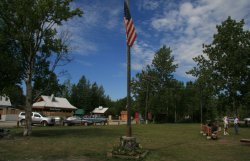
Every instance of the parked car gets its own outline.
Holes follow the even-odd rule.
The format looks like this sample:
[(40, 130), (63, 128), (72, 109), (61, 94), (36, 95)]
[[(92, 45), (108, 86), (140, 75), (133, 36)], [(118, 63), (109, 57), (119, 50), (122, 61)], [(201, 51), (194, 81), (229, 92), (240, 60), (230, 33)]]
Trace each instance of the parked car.
[(92, 115), (94, 116), (84, 116), (83, 119), (87, 121), (92, 123), (93, 124), (97, 124), (98, 123), (102, 125), (108, 124), (107, 123), (107, 118), (99, 116), (98, 116)]
[(85, 125), (86, 126), (91, 124), (93, 123), (89, 121), (84, 119), (84, 118), (76, 116), (71, 116), (73, 117), (69, 117), (63, 121), (63, 125), (65, 126), (80, 125)]
[(63, 122), (63, 118), (59, 116), (53, 116), (53, 117), (55, 120), (55, 124), (57, 125), (61, 125)]
[[(31, 119), (32, 117), (32, 122), (30, 123), (35, 124), (42, 124), (44, 126), (51, 125), (55, 125), (55, 119), (52, 117), (47, 117), (44, 115), (37, 112), (32, 112)], [(21, 125), (25, 125), (25, 112), (20, 112), (19, 117), (18, 115), (18, 120)]]

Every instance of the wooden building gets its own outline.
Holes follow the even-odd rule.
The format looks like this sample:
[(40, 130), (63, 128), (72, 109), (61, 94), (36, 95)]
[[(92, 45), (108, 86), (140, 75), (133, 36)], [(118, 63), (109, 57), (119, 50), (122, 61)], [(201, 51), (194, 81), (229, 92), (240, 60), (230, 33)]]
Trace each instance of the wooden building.
[(33, 103), (32, 110), (34, 111), (42, 113), (48, 116), (55, 116), (68, 117), (73, 115), (75, 110), (77, 110), (77, 108), (70, 104), (68, 100), (65, 98), (56, 97), (52, 94), (51, 96), (43, 96), (45, 95), (40, 96), (34, 104)]
[(120, 119), (123, 121), (127, 121), (128, 116), (128, 112), (126, 111), (121, 111), (120, 114)]
[(15, 121), (17, 120), (17, 116), (19, 112), (19, 110), (17, 110), (13, 107), (12, 107), (10, 99), (8, 96), (0, 96), (0, 121)]

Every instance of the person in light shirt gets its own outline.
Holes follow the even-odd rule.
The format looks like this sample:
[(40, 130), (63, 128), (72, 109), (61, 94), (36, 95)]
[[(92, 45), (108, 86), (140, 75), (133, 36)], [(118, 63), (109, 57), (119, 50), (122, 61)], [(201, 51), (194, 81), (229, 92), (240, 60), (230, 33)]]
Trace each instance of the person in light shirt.
[(228, 117), (226, 115), (223, 119), (224, 123), (224, 135), (229, 135), (228, 130), (228, 125), (229, 121), (228, 123)]

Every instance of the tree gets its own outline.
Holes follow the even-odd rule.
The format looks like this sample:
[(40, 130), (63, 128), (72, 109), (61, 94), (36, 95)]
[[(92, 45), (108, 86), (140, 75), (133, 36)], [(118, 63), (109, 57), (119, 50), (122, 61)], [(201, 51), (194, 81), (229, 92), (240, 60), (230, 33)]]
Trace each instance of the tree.
[(33, 87), (33, 100), (35, 100), (42, 94), (46, 95), (50, 95), (55, 94), (55, 96), (57, 96), (61, 95), (62, 89), (62, 84), (61, 86), (58, 82), (57, 76), (54, 72), (49, 69), (50, 64), (49, 60), (48, 62), (44, 56), (42, 56), (37, 62), (35, 66), (35, 69), (33, 79), (34, 84)]
[(1, 74), (0, 81), (0, 95), (5, 94), (4, 91), (4, 89), (14, 85), (20, 85), (22, 76), (21, 64), (19, 60), (20, 57), (19, 52), (20, 52), (17, 47), (17, 44), (12, 40), (8, 38), (8, 35), (6, 31), (8, 30), (6, 26), (3, 23), (3, 21), (0, 17), (0, 76)]
[(66, 79), (62, 85), (62, 91), (60, 96), (68, 99), (69, 100), (72, 93), (72, 85), (69, 79), (67, 81)]
[[(173, 74), (178, 66), (177, 64), (174, 64), (174, 58), (171, 54), (171, 49), (166, 47), (166, 46), (161, 47), (156, 53), (152, 62), (152, 64), (149, 69), (149, 74), (150, 72), (154, 79), (153, 85), (154, 83), (154, 89), (157, 93), (152, 97), (152, 102), (154, 103), (154, 107), (150, 105), (150, 108), (155, 116), (159, 116), (158, 120), (161, 121), (159, 120), (165, 119), (165, 116), (166, 116), (170, 117), (170, 109), (175, 107), (174, 106), (173, 94), (173, 90), (172, 88), (174, 87), (173, 83), (174, 79), (173, 78)], [(160, 115), (164, 116), (163, 118), (159, 118), (162, 116)]]
[(118, 116), (120, 116), (120, 112), (124, 110), (126, 110), (127, 100), (126, 96), (125, 98), (119, 99), (112, 103), (110, 104), (112, 105), (108, 111), (106, 112), (109, 114), (111, 114), (117, 117), (116, 119), (118, 119)]
[(105, 92), (103, 86), (101, 86), (99, 87), (96, 82), (94, 82), (91, 87), (91, 107), (92, 107), (91, 111), (95, 108), (99, 106), (106, 106), (106, 99)]
[(23, 135), (28, 136), (32, 134), (31, 121), (32, 93), (32, 80), (34, 76), (34, 69), (37, 62), (40, 56), (49, 57), (54, 54), (53, 58), (59, 62), (59, 60), (62, 60), (63, 55), (66, 56), (68, 52), (68, 45), (61, 38), (57, 36), (57, 31), (56, 26), (62, 25), (62, 22), (67, 20), (77, 15), (80, 16), (82, 15), (82, 11), (78, 8), (72, 10), (69, 5), (72, 0), (24, 0), (20, 1), (2, 0), (0, 3), (0, 18), (3, 22), (3, 24), (7, 29), (8, 37), (17, 43), (18, 49), (20, 52), (22, 65), (24, 73), (24, 80), (26, 88), (26, 124)]
[(137, 73), (135, 78), (133, 78), (132, 82), (132, 90), (133, 96), (136, 101), (134, 101), (134, 110), (141, 113), (146, 121), (146, 123), (148, 119), (147, 116), (150, 111), (149, 112), (151, 98), (154, 94), (155, 90), (154, 89), (154, 81), (155, 79), (153, 74), (150, 70), (150, 66), (148, 65), (145, 70), (142, 70), (141, 73)]
[(237, 22), (229, 17), (220, 25), (216, 26), (218, 32), (214, 35), (214, 39), (211, 44), (203, 46), (204, 50), (203, 51), (204, 56), (201, 55), (193, 59), (197, 63), (197, 67), (193, 68), (189, 73), (194, 76), (198, 77), (199, 84), (203, 86), (202, 89), (209, 89), (212, 94), (220, 98), (227, 98), (228, 104), (231, 104), (231, 109), (237, 113), (237, 107), (239, 107), (241, 100), (246, 97), (249, 91), (250, 61), (250, 32), (243, 29), (244, 24), (244, 20)]
[[(142, 70), (142, 72), (137, 74), (135, 79), (133, 81), (133, 91), (136, 101), (135, 105), (139, 106), (138, 109), (141, 109), (142, 113), (143, 111), (146, 119), (147, 111), (153, 112), (154, 119), (156, 119), (157, 115), (159, 120), (161, 114), (170, 116), (170, 108), (174, 108), (175, 104), (174, 95), (174, 87), (175, 81), (173, 78), (173, 73), (178, 66), (177, 64), (174, 64), (174, 58), (171, 54), (171, 49), (164, 46), (158, 50), (155, 54), (152, 64), (147, 66), (145, 70)], [(145, 108), (139, 108), (143, 106)]]
[(10, 98), (12, 106), (15, 107), (22, 105), (24, 105), (25, 101), (25, 96), (23, 94), (22, 88), (18, 85), (11, 85), (13, 86), (9, 86), (4, 89), (4, 94), (6, 94)]
[(72, 89), (70, 93), (70, 100), (72, 104), (78, 108), (84, 109), (87, 114), (91, 113), (94, 109), (95, 108), (99, 106), (105, 106), (110, 105), (110, 101), (111, 102), (109, 97), (105, 95), (105, 92), (103, 86), (98, 86), (98, 85), (95, 81), (92, 85), (89, 80), (87, 80), (85, 76), (82, 76), (76, 85), (74, 84), (72, 85)]
[(197, 84), (190, 81), (186, 83), (185, 89), (182, 94), (183, 94), (181, 102), (182, 110), (182, 117), (185, 116), (191, 117), (192, 121), (195, 122), (201, 121), (200, 120), (200, 95), (199, 88), (195, 85)]
[(91, 85), (89, 81), (87, 80), (85, 76), (82, 76), (78, 82), (77, 85), (73, 85), (71, 95), (71, 100), (73, 105), (77, 107), (85, 110), (85, 112), (89, 112), (89, 108), (91, 107), (91, 101), (90, 97), (91, 93)]
[(170, 85), (170, 83), (173, 79), (173, 74), (178, 66), (177, 64), (173, 64), (174, 62), (174, 58), (175, 57), (171, 56), (171, 49), (166, 47), (167, 46), (164, 46), (158, 50), (155, 55), (151, 65), (149, 71), (154, 76), (155, 80), (156, 90), (160, 91), (161, 90)]

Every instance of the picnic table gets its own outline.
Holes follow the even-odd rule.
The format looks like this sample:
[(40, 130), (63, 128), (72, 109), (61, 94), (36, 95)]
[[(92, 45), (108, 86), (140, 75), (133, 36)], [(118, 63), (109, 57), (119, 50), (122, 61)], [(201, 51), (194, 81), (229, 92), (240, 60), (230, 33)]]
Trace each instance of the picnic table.
[(240, 142), (249, 143), (250, 143), (250, 139), (241, 139)]
[(201, 131), (204, 136), (207, 136), (207, 139), (212, 139), (210, 138), (215, 139), (217, 139), (219, 135), (219, 130), (217, 129), (216, 131), (212, 131), (212, 127), (211, 127), (207, 125), (202, 125), (201, 127)]

